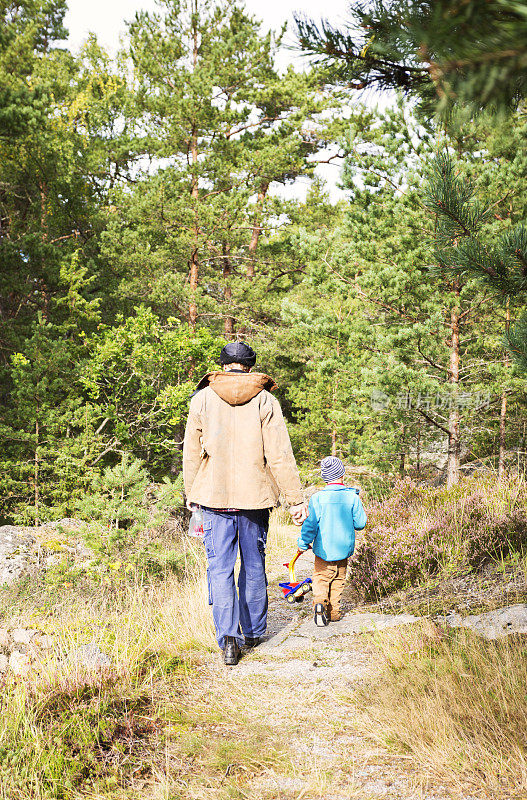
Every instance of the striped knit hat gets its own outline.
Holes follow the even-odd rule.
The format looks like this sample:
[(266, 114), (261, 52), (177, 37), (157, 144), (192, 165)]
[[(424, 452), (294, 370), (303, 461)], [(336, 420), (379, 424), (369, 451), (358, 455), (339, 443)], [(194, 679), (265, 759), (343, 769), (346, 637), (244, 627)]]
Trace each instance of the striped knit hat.
[(324, 481), (327, 483), (334, 481), (342, 477), (345, 472), (345, 467), (342, 461), (338, 458), (334, 456), (328, 456), (321, 461), (321, 475)]

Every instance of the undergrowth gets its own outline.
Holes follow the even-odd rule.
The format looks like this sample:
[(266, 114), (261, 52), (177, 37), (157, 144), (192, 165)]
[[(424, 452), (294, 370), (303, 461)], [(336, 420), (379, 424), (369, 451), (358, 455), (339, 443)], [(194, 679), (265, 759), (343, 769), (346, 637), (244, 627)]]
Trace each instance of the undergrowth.
[[(0, 677), (0, 800), (79, 800), (86, 797), (113, 800), (177, 800), (190, 797), (223, 799), (246, 796), (246, 789), (257, 774), (289, 762), (275, 732), (247, 715), (246, 700), (239, 699), (234, 688), (203, 685), (200, 669), (203, 658), (217, 650), (208, 599), (204, 554), (199, 544), (189, 541), (182, 575), (167, 574), (165, 581), (92, 586), (88, 596), (77, 582), (56, 595), (54, 603), (28, 591), (11, 597), (3, 611), (3, 626), (36, 628), (51, 636), (53, 648), (36, 656), (28, 676), (21, 677), (9, 672)], [(75, 657), (80, 647), (91, 642), (111, 659), (111, 666), (90, 670)], [(276, 545), (282, 536), (275, 528), (269, 540)]]
[(425, 619), (421, 624), (383, 633), (375, 639), (381, 668), (374, 688), (360, 692), (361, 728), (377, 741), (408, 754), (427, 772), (454, 782), (466, 782), (496, 798), (525, 798), (527, 790), (527, 641), (522, 636), (511, 636), (495, 641), (486, 640), (466, 630), (446, 631)]

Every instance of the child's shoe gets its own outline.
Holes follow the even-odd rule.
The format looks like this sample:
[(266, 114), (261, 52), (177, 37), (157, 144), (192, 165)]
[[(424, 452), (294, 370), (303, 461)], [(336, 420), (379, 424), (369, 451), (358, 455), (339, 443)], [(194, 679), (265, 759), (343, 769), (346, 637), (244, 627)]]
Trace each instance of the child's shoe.
[(329, 621), (334, 622), (342, 620), (342, 614), (339, 608), (333, 608), (329, 602), (326, 613), (329, 619)]
[(329, 621), (323, 603), (317, 603), (314, 607), (314, 621), (316, 626), (320, 627), (324, 627), (328, 625)]

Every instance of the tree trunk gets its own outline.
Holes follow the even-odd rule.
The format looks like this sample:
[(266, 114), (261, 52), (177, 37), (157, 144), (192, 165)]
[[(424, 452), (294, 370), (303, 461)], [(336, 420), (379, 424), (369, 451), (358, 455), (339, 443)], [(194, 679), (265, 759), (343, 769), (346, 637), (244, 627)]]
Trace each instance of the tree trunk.
[(247, 277), (251, 279), (255, 276), (255, 256), (262, 228), (261, 223), (262, 210), (263, 202), (267, 193), (269, 184), (267, 183), (263, 183), (260, 188), (258, 195), (256, 217), (252, 230), (251, 240), (248, 248), (249, 254), (249, 262), (247, 268)]
[[(39, 436), (39, 427), (38, 416), (35, 423), (35, 441), (34, 464), (34, 501), (35, 527), (39, 527), (39, 458), (38, 454)], [(37, 414), (38, 412), (38, 405), (37, 407)]]
[(458, 281), (453, 286), (456, 297), (456, 305), (451, 309), (450, 322), (451, 332), (450, 347), (449, 382), (452, 387), (451, 405), (449, 413), (448, 432), (447, 489), (459, 483), (460, 451), (460, 416), (458, 400), (460, 361), (459, 330), (459, 301), (460, 289)]
[(419, 421), (417, 430), (416, 451), (416, 469), (417, 475), (420, 475), (421, 469), (421, 421)]
[[(43, 243), (47, 242), (49, 237), (48, 218), (48, 187), (45, 181), (42, 181), (39, 186), (40, 192), (41, 220), (40, 218), (41, 230), (41, 238)], [(43, 285), (42, 292), (42, 304), (41, 311), (44, 318), (47, 322), (48, 316), (48, 306), (49, 300), (48, 289), (47, 285)], [(41, 258), (43, 267), (45, 259), (44, 251)]]
[(196, 293), (198, 285), (199, 270), (198, 250), (196, 244), (191, 254), (189, 270), (189, 281), (191, 297), (190, 296), (189, 311), (189, 322), (192, 327), (195, 326), (197, 319), (197, 312)]
[[(232, 298), (232, 288), (229, 281), (232, 273), (232, 268), (229, 257), (230, 247), (227, 243), (223, 243), (223, 270), (222, 275), (225, 282), (224, 293), (224, 299), (226, 307), (230, 312), (230, 305)], [(235, 319), (229, 312), (224, 319), (224, 335), (229, 339), (233, 337), (235, 332)]]
[[(191, 160), (192, 168), (191, 195), (194, 214), (193, 234), (194, 242), (194, 246), (190, 256), (189, 269), (190, 302), (189, 305), (189, 322), (192, 327), (196, 326), (197, 312), (196, 294), (198, 286), (199, 276), (199, 239), (198, 206), (199, 193), (197, 169), (198, 155), (198, 143), (197, 128), (193, 121), (191, 135)], [(197, 2), (196, 7), (193, 11), (193, 29), (192, 33), (193, 41), (193, 69), (197, 67), (198, 52), (197, 7)]]
[[(333, 419), (331, 434), (331, 456), (337, 456), (337, 436), (336, 421)], [(340, 357), (340, 327), (342, 320), (342, 310), (339, 306), (337, 317), (339, 325), (338, 328), (338, 333), (336, 343), (336, 356), (338, 360)], [(337, 394), (339, 386), (339, 380), (336, 375), (334, 378), (334, 383), (332, 391), (332, 411), (333, 413), (337, 403)]]
[(401, 478), (403, 478), (405, 474), (406, 460), (406, 428), (403, 424), (401, 435), (401, 449), (400, 454), (399, 473)]
[(501, 398), (500, 418), (499, 429), (499, 448), (498, 471), (498, 479), (502, 481), (505, 477), (505, 438), (506, 424), (507, 402), (507, 395), (505, 391), (503, 391)]
[[(336, 457), (337, 453), (337, 432), (336, 423), (334, 417), (331, 421), (331, 431), (330, 435), (331, 445), (331, 455)], [(332, 390), (331, 411), (331, 417), (333, 417), (333, 413), (336, 404), (338, 383), (335, 384)]]
[(48, 240), (48, 212), (47, 208), (48, 198), (48, 189), (47, 185), (43, 180), (39, 187), (40, 191), (41, 211), (41, 225), (42, 241), (44, 242)]

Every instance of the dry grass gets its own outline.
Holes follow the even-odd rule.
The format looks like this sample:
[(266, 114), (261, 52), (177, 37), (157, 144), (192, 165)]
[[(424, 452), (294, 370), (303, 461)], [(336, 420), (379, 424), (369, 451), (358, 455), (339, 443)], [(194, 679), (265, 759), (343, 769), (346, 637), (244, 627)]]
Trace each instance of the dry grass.
[[(54, 647), (50, 653), (37, 657), (27, 678), (6, 677), (0, 701), (0, 800), (39, 800), (89, 797), (123, 798), (217, 798), (245, 796), (243, 786), (254, 775), (281, 762), (281, 752), (265, 725), (249, 718), (236, 698), (236, 686), (220, 680), (220, 692), (203, 682), (202, 660), (215, 663), (216, 644), (208, 598), (204, 555), (200, 544), (189, 540), (187, 562), (183, 580), (168, 575), (166, 581), (151, 586), (123, 584), (117, 603), (114, 592), (104, 590), (88, 599), (71, 588), (55, 609), (41, 609), (29, 603), (4, 625), (34, 627), (53, 635)], [(73, 656), (78, 647), (92, 641), (112, 659), (112, 666), (95, 672), (78, 665)], [(282, 547), (281, 529), (274, 522), (270, 534), (270, 550)]]
[[(471, 785), (495, 798), (527, 797), (526, 711), (527, 652), (520, 638), (494, 643), (477, 639), (465, 631), (447, 635), (430, 622), (381, 634), (371, 642), (379, 658), (379, 675), (357, 702), (358, 725), (348, 706), (322, 685), (298, 686), (290, 697), (283, 683), (248, 677), (240, 681), (236, 671), (225, 670), (218, 657), (207, 592), (204, 554), (199, 543), (189, 541), (184, 579), (172, 576), (153, 586), (123, 585), (119, 598), (101, 588), (100, 596), (87, 599), (72, 588), (53, 612), (29, 606), (11, 622), (51, 632), (57, 645), (50, 656), (37, 662), (26, 680), (8, 678), (0, 699), (0, 800), (80, 800), (85, 797), (111, 800), (206, 800), (323, 797), (335, 786), (336, 770), (350, 797), (355, 796), (355, 778), (345, 773), (354, 762), (347, 750), (331, 768), (312, 754), (312, 745), (323, 740), (331, 747), (334, 733), (347, 725), (399, 751), (418, 765), (420, 772)], [(273, 515), (268, 541), (269, 559), (280, 563), (293, 547), (298, 531), (281, 513)], [(78, 646), (93, 640), (112, 659), (112, 667), (97, 673), (78, 666), (70, 656)], [(288, 755), (282, 739), (285, 721), (306, 750)], [(291, 783), (279, 792), (271, 787), (282, 779)]]
[(527, 643), (520, 637), (510, 637), (497, 641), (487, 641), (466, 631), (446, 632), (426, 619), (422, 624), (384, 633), (376, 639), (381, 670), (374, 691), (368, 690), (360, 700), (366, 705), (361, 721), (364, 730), (378, 742), (390, 745), (411, 755), (423, 770), (454, 782), (466, 782), (495, 798), (526, 798), (527, 789)]

